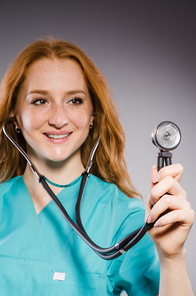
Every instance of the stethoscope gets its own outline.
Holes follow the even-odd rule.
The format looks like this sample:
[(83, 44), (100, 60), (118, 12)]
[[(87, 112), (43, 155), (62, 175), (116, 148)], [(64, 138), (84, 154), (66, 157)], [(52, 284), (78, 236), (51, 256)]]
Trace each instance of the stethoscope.
[[(102, 258), (107, 260), (111, 260), (116, 258), (127, 252), (131, 248), (140, 241), (147, 231), (151, 229), (156, 221), (153, 223), (145, 223), (144, 225), (128, 235), (114, 245), (108, 248), (102, 248), (95, 244), (90, 238), (87, 234), (84, 228), (81, 220), (80, 211), (83, 196), (85, 188), (89, 175), (90, 169), (92, 165), (93, 157), (99, 144), (100, 138), (98, 138), (93, 147), (88, 160), (85, 171), (82, 174), (82, 178), (77, 198), (75, 209), (75, 213), (76, 223), (72, 220), (65, 209), (62, 204), (46, 182), (48, 182), (56, 186), (60, 186), (56, 184), (51, 182), (43, 175), (41, 175), (31, 161), (26, 153), (10, 135), (6, 130), (6, 125), (16, 120), (14, 116), (7, 119), (3, 128), (3, 131), (6, 136), (24, 157), (32, 170), (35, 174), (45, 190), (53, 200), (59, 209), (65, 219), (75, 232)], [(157, 167), (159, 171), (164, 165), (170, 165), (171, 163), (172, 154), (169, 150), (174, 150), (179, 144), (181, 140), (181, 134), (180, 130), (177, 125), (172, 122), (168, 121), (164, 121), (157, 125), (152, 134), (152, 142), (159, 148), (159, 152), (157, 156)]]

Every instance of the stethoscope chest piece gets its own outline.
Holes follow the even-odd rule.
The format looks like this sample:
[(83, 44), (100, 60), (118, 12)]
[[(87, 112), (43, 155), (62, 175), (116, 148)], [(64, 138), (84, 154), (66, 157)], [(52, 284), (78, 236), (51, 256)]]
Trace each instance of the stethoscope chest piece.
[(176, 149), (180, 143), (181, 141), (181, 132), (178, 126), (172, 122), (170, 121), (163, 121), (156, 126), (151, 135), (151, 138), (154, 145), (159, 148), (159, 152), (157, 155), (157, 167), (159, 171), (165, 164), (167, 165), (171, 165), (172, 161), (171, 162), (172, 154), (170, 151)]
[(151, 135), (152, 141), (155, 146), (157, 146), (160, 150), (167, 151), (173, 150), (177, 148), (180, 143), (181, 139), (181, 132), (178, 126), (172, 122), (170, 121), (164, 121), (162, 122), (156, 126)]

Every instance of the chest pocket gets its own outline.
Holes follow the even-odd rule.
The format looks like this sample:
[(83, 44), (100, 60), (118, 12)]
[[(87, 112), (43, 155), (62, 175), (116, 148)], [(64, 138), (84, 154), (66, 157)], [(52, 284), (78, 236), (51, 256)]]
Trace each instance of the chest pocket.
[(8, 296), (12, 295), (17, 296), (49, 296), (49, 282), (51, 275), (51, 268), (47, 262), (43, 262), (13, 258), (5, 257), (0, 257), (0, 296)]
[[(77, 295), (83, 296), (81, 295), (90, 296), (96, 296), (105, 295), (105, 293), (100, 292), (106, 289), (106, 284), (104, 279), (101, 275), (100, 273), (93, 273), (82, 270), (66, 268), (64, 269), (65, 275), (64, 281), (52, 280), (50, 284), (50, 295), (59, 296), (66, 295), (79, 296)], [(56, 270), (54, 271), (62, 272), (62, 270)]]

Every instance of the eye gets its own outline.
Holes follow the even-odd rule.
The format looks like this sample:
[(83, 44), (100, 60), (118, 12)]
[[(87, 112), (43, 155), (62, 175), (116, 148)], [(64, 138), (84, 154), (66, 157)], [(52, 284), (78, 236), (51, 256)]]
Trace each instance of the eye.
[(31, 102), (31, 104), (36, 105), (43, 105), (47, 103), (47, 100), (42, 98), (37, 98)]
[(80, 98), (76, 98), (78, 97), (74, 98), (73, 97), (70, 101), (69, 99), (69, 103), (73, 105), (79, 105), (83, 103), (83, 100)]

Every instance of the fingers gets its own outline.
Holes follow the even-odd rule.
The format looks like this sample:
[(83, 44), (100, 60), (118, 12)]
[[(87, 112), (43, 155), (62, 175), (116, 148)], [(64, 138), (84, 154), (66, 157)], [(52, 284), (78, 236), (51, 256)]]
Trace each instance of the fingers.
[(170, 165), (163, 168), (155, 175), (155, 170), (153, 165), (152, 174), (153, 178), (152, 179), (152, 184), (156, 184), (156, 183), (161, 181), (162, 180), (167, 176), (172, 176), (176, 181), (180, 182), (180, 181), (182, 177), (183, 172), (183, 168), (181, 164), (172, 164), (174, 165)]
[(158, 249), (161, 254), (168, 255), (178, 254), (187, 238), (189, 232), (194, 222), (195, 214), (191, 207), (190, 203), (187, 200), (187, 195), (184, 189), (181, 187), (180, 182), (183, 172), (183, 167), (179, 164), (163, 167), (158, 173), (155, 165), (153, 166), (151, 174), (151, 191), (147, 201), (146, 213), (147, 223), (154, 223), (154, 227), (149, 232)]
[(150, 199), (151, 205), (154, 205), (160, 198), (162, 196), (167, 193), (168, 193), (174, 196), (174, 195), (182, 199), (187, 199), (187, 195), (185, 191), (178, 182), (173, 177), (169, 176), (167, 176), (153, 187), (151, 191), (151, 194)]
[[(151, 214), (148, 218), (148, 221), (152, 220), (152, 222), (156, 221), (161, 214), (168, 209), (177, 211), (183, 208), (191, 209), (188, 203), (186, 205), (187, 195), (185, 191), (179, 183), (183, 173), (183, 167), (179, 164), (175, 164), (173, 165), (167, 166), (163, 168), (158, 172), (156, 166), (153, 166), (151, 174), (152, 188), (147, 203), (147, 215)], [(178, 212), (171, 214), (167, 218), (171, 220)], [(166, 218), (161, 221), (163, 222)]]
[[(179, 197), (168, 195), (164, 195), (156, 204), (152, 209), (148, 218), (147, 222), (150, 223), (156, 222), (153, 227), (160, 227), (179, 222), (190, 224), (194, 221), (194, 212), (191, 208), (190, 204), (187, 200), (183, 199), (179, 199)], [(168, 209), (171, 210), (171, 211), (162, 216), (158, 219), (159, 216)]]
[(189, 230), (191, 227), (194, 221), (195, 214), (193, 210), (191, 209), (189, 210), (178, 210), (172, 211), (164, 215), (155, 222), (154, 227), (162, 227), (173, 224), (179, 222), (183, 227), (187, 226), (185, 227)]

